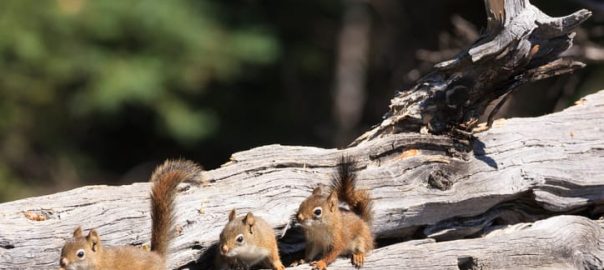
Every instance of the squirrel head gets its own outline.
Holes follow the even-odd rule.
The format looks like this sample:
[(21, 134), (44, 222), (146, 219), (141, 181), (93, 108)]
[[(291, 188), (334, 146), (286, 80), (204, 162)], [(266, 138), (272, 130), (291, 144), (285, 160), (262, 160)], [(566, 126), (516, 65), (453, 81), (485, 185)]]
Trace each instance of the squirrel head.
[(100, 239), (97, 233), (94, 229), (90, 231), (87, 236), (83, 236), (81, 227), (77, 227), (73, 233), (73, 238), (67, 241), (63, 247), (61, 252), (60, 265), (60, 270), (81, 270), (94, 269), (97, 256), (102, 251), (102, 247)]
[(333, 190), (327, 196), (323, 195), (323, 188), (320, 186), (313, 190), (312, 194), (301, 203), (296, 215), (297, 222), (304, 228), (309, 228), (315, 226), (333, 224), (334, 219), (339, 218), (339, 204), (337, 191)]
[(259, 235), (261, 233), (258, 227), (259, 225), (256, 217), (250, 211), (244, 217), (236, 217), (236, 212), (234, 209), (230, 211), (228, 218), (229, 220), (220, 235), (219, 246), (219, 251), (222, 256), (234, 258), (235, 257), (243, 261), (252, 263), (259, 259), (261, 259), (268, 255), (268, 251), (262, 247), (262, 242), (263, 236)]

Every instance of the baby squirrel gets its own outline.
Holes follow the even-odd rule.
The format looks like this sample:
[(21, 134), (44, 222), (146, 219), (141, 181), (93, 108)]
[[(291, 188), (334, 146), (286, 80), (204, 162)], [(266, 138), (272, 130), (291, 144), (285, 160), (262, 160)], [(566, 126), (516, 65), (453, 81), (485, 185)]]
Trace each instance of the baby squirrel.
[(283, 270), (285, 268), (280, 259), (279, 255), (278, 248), (273, 229), (267, 222), (249, 212), (244, 217), (236, 217), (236, 210), (231, 210), (228, 218), (229, 220), (221, 233), (218, 247), (220, 254), (217, 254), (215, 263), (217, 269), (227, 269), (236, 268), (242, 265), (246, 268), (259, 264), (274, 270)]
[(156, 168), (151, 177), (151, 181), (153, 184), (150, 196), (151, 200), (152, 233), (151, 242), (151, 252), (131, 246), (115, 247), (104, 247), (96, 230), (92, 229), (87, 236), (83, 236), (81, 226), (73, 232), (73, 238), (66, 242), (62, 249), (60, 262), (61, 270), (120, 270), (125, 269), (136, 270), (141, 269), (156, 270), (166, 270), (166, 256), (171, 237), (173, 218), (174, 201), (178, 184), (182, 181), (196, 179), (200, 176), (202, 169), (194, 162), (183, 160), (168, 160)]
[[(332, 180), (332, 185), (328, 196), (324, 196), (322, 187), (315, 188), (310, 196), (302, 202), (296, 215), (297, 220), (303, 229), (306, 238), (305, 257), (306, 261), (312, 261), (321, 253), (322, 258), (311, 263), (313, 269), (323, 270), (340, 255), (352, 255), (351, 262), (355, 267), (360, 268), (364, 262), (365, 254), (374, 248), (374, 239), (369, 226), (372, 220), (372, 201), (367, 190), (356, 190), (356, 178), (353, 170), (356, 163), (348, 157), (342, 157), (339, 162), (337, 175)], [(353, 213), (339, 208), (339, 200), (348, 204)]]

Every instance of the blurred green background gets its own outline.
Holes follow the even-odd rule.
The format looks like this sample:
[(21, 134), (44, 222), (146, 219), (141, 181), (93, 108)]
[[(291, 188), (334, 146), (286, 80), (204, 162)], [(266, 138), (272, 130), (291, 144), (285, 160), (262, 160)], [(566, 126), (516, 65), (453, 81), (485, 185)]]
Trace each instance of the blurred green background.
[[(395, 91), (403, 89), (429, 70), (434, 63), (444, 60), (471, 42), (485, 23), (483, 1), (468, 0), (382, 1), (340, 1), (182, 0), (160, 1), (112, 0), (2, 0), (0, 6), (0, 202), (59, 191), (90, 184), (123, 184), (146, 180), (154, 166), (165, 159), (182, 157), (195, 160), (212, 169), (227, 161), (231, 153), (270, 143), (332, 147), (341, 147), (380, 119)], [(543, 1), (531, 1), (551, 15), (565, 15), (584, 6), (595, 8), (595, 16), (578, 31), (576, 48), (569, 53), (588, 62), (589, 67), (571, 76), (552, 79), (522, 88), (502, 113), (501, 117), (542, 115), (563, 109), (578, 98), (601, 88), (604, 80), (603, 55), (587, 53), (599, 50), (604, 33), (602, 10), (589, 1)]]

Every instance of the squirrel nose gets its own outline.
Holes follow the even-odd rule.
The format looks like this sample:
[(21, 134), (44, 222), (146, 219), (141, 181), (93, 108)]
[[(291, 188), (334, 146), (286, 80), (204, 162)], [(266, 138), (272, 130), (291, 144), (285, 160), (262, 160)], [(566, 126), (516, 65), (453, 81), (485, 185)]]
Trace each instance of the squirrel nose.
[(222, 253), (224, 254), (228, 253), (229, 249), (227, 245), (223, 245), (221, 248)]
[(303, 221), (304, 216), (302, 214), (298, 214), (297, 217), (297, 221), (299, 222)]
[(60, 264), (62, 270), (66, 265), (67, 267), (68, 261), (68, 259), (64, 257), (62, 259), (61, 257)]

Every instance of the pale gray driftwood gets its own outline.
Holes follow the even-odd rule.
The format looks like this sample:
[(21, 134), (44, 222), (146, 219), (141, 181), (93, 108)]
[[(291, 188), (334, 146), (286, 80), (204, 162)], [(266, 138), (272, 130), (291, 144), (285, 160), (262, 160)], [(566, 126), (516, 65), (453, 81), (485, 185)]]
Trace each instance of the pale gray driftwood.
[[(176, 221), (179, 232), (171, 247), (170, 266), (176, 268), (187, 264), (192, 268), (202, 268), (207, 259), (202, 256), (217, 239), (230, 209), (235, 208), (241, 213), (252, 211), (264, 217), (278, 229), (283, 228), (300, 203), (317, 184), (328, 184), (337, 160), (343, 154), (359, 158), (358, 174), (360, 186), (370, 189), (375, 201), (375, 221), (372, 229), (379, 239), (395, 242), (414, 238), (431, 237), (440, 241), (478, 236), (494, 227), (530, 221), (564, 213), (575, 213), (594, 217), (602, 215), (604, 211), (604, 90), (582, 100), (579, 104), (562, 112), (536, 118), (500, 120), (490, 131), (479, 134), (474, 154), (467, 154), (459, 158), (447, 155), (454, 141), (444, 136), (409, 134), (397, 134), (362, 143), (357, 146), (343, 150), (271, 145), (237, 153), (222, 167), (205, 173), (210, 186), (183, 185), (177, 199), (178, 209)], [(148, 193), (149, 187), (145, 182), (121, 187), (90, 186), (55, 194), (0, 204), (0, 266), (9, 269), (49, 269), (57, 266), (60, 247), (75, 227), (97, 228), (108, 244), (141, 244), (149, 241), (150, 226)], [(303, 247), (299, 243), (283, 240), (281, 246), (284, 252), (290, 254)], [(48, 219), (35, 222), (24, 215), (29, 210)], [(544, 266), (550, 263), (546, 257), (541, 257)], [(541, 250), (549, 246), (535, 246)]]
[[(604, 247), (604, 220), (594, 221), (583, 217), (573, 216), (557, 216), (545, 220), (541, 220), (534, 223), (523, 223), (499, 229), (488, 234), (483, 238), (469, 239), (441, 242), (435, 242), (428, 239), (397, 244), (381, 248), (371, 253), (366, 260), (365, 269), (405, 269), (430, 270), (434, 269), (445, 270), (498, 269), (506, 270), (521, 269), (603, 269)], [(342, 258), (330, 266), (331, 270), (342, 269), (351, 269), (350, 260)], [(307, 264), (293, 269), (308, 269)]]
[[(404, 132), (417, 132), (426, 127), (432, 133), (441, 134), (453, 130), (467, 131), (475, 127), (478, 119), (492, 102), (499, 99), (502, 104), (514, 89), (523, 84), (571, 72), (584, 66), (581, 62), (559, 56), (572, 45), (574, 35), (573, 30), (592, 15), (589, 10), (580, 10), (568, 16), (554, 18), (545, 14), (527, 0), (484, 0), (488, 22), (486, 31), (475, 43), (452, 59), (435, 65), (434, 70), (426, 75), (410, 88), (400, 92), (391, 100), (390, 109), (381, 123), (358, 138), (352, 145), (389, 134)], [(495, 114), (501, 105), (497, 105), (489, 116), (490, 125)]]

